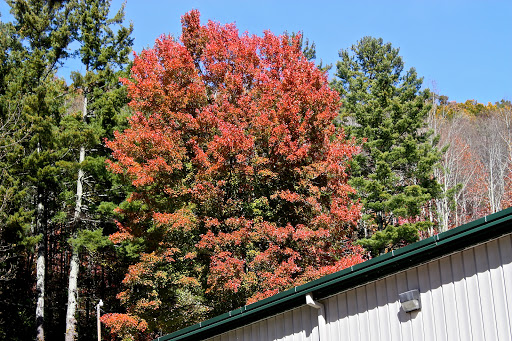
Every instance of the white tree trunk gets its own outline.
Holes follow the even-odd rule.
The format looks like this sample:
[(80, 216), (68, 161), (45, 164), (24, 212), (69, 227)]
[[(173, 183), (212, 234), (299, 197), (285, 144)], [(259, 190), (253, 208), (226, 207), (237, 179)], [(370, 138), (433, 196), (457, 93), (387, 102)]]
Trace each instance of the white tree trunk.
[[(37, 196), (36, 218), (35, 229), (35, 233), (43, 235), (41, 239), (38, 243), (37, 248), (36, 275), (36, 293), (37, 297), (36, 310), (36, 341), (44, 341), (44, 315), (45, 283), (46, 239), (46, 222), (43, 221), (44, 205), (42, 199), (43, 196), (40, 189), (37, 189)], [(37, 153), (40, 153), (40, 146), (38, 142)]]
[[(77, 294), (78, 290), (77, 286), (79, 267), (79, 250), (73, 248), (72, 257), (70, 263), (69, 281), (68, 290), (68, 300), (66, 318), (66, 326), (65, 341), (74, 341), (77, 335), (76, 330), (76, 318), (75, 318), (77, 303)], [(79, 167), (76, 194), (76, 199), (73, 226), (74, 224), (76, 229), (78, 225), (79, 225), (82, 211), (83, 183), (84, 171)], [(87, 98), (84, 93), (83, 112), (81, 117), (85, 123), (87, 111)], [(81, 165), (85, 158), (85, 147), (81, 145), (79, 157), (79, 164)]]
[[(40, 201), (37, 206), (36, 231), (43, 234), (43, 238), (38, 242), (38, 253), (36, 265), (36, 290), (37, 294), (36, 317), (36, 341), (44, 341), (44, 309), (45, 287), (45, 255), (46, 251), (45, 244), (45, 234), (42, 225), (42, 215), (44, 208), (42, 202)], [(41, 198), (37, 199), (41, 200)]]
[(79, 255), (77, 250), (73, 250), (73, 252), (70, 264), (69, 282), (68, 291), (68, 301), (66, 317), (66, 326), (65, 341), (73, 341), (77, 335), (76, 330), (76, 318), (75, 318), (77, 302), (77, 285), (79, 266)]

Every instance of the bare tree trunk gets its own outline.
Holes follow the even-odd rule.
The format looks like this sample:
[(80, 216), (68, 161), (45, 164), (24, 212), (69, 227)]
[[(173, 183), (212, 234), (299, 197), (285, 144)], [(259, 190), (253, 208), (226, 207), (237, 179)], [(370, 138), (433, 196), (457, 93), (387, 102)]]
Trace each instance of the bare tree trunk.
[(79, 265), (79, 256), (78, 251), (74, 248), (70, 264), (69, 282), (68, 291), (68, 301), (66, 317), (66, 327), (65, 340), (70, 341), (74, 340), (77, 335), (76, 330), (76, 318), (75, 318), (77, 302), (77, 285)]
[[(76, 318), (75, 318), (77, 303), (77, 293), (78, 289), (77, 285), (79, 268), (79, 250), (72, 246), (73, 249), (72, 256), (70, 263), (70, 267), (68, 291), (68, 300), (66, 318), (66, 326), (65, 341), (74, 341), (77, 335), (76, 330)], [(84, 173), (82, 168), (79, 168), (78, 174), (76, 194), (76, 200), (73, 224), (75, 228), (80, 224), (82, 211), (83, 181)], [(84, 97), (82, 119), (85, 123), (87, 111), (87, 98), (84, 92)], [(81, 165), (85, 158), (85, 146), (80, 146), (79, 163)]]
[[(443, 197), (435, 199), (438, 217), (438, 224), (439, 232), (443, 232), (448, 230), (449, 226), (449, 220), (450, 212), (448, 200), (449, 200), (446, 193), (450, 190), (450, 186), (448, 178), (447, 170), (444, 168), (440, 169), (438, 168), (434, 170), (434, 174), (436, 178), (440, 182), (442, 191), (443, 193)], [(446, 160), (446, 155), (444, 155), (442, 162), (440, 167), (443, 167)]]
[(44, 316), (45, 282), (45, 260), (46, 248), (45, 241), (46, 243), (45, 229), (43, 219), (44, 206), (42, 202), (42, 196), (39, 192), (38, 199), (36, 221), (36, 233), (42, 233), (42, 238), (38, 244), (37, 251), (38, 249), (36, 267), (36, 290), (37, 294), (36, 317), (36, 341), (44, 341)]
[[(42, 234), (41, 240), (38, 242), (37, 249), (36, 274), (36, 293), (37, 297), (36, 310), (36, 341), (44, 341), (44, 317), (45, 295), (45, 285), (46, 263), (46, 223), (44, 215), (43, 193), (41, 188), (37, 188), (37, 200), (36, 213), (35, 234)], [(40, 153), (40, 146), (38, 142), (37, 153)]]
[(506, 131), (506, 123), (503, 118), (499, 116), (499, 113), (493, 113), (493, 116), (486, 118), (482, 125), (482, 133), (486, 142), (481, 148), (481, 153), (487, 167), (488, 185), (488, 196), (491, 213), (499, 212), (502, 208), (502, 201), (504, 196), (506, 184), (505, 183), (506, 174), (508, 169), (508, 162), (509, 158), (507, 138), (505, 137), (510, 133)]

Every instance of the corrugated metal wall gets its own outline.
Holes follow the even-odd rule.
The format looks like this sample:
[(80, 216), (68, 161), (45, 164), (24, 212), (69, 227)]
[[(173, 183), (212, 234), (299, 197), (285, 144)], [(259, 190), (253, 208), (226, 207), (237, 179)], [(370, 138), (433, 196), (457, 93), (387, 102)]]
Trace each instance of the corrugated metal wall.
[(311, 340), (318, 340), (318, 325), (317, 320), (318, 316), (316, 310), (308, 306), (305, 306), (289, 311), (241, 328), (229, 332), (207, 340), (218, 341), (234, 341), (232, 340), (253, 341), (284, 340), (288, 341)]
[[(327, 324), (326, 328), (327, 340), (341, 340), (345, 341), (368, 340), (382, 341), (389, 340), (446, 340), (477, 341), (512, 340), (512, 237), (508, 235), (498, 239), (410, 269), (337, 295), (322, 301), (325, 306)], [(210, 339), (212, 341), (228, 341), (281, 340), (286, 341), (319, 340), (317, 310), (308, 306), (304, 306)], [(422, 307), (420, 311), (406, 313), (400, 309), (398, 294), (413, 289), (419, 289), (421, 296)]]

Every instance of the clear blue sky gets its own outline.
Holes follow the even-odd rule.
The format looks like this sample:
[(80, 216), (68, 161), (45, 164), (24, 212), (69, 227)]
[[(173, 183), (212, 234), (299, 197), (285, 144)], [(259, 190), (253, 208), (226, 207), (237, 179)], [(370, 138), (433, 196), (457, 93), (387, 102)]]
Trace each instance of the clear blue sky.
[[(346, 0), (336, 1), (240, 0), (236, 1), (210, 0), (127, 0), (126, 18), (134, 24), (135, 51), (139, 52), (144, 48), (152, 46), (156, 38), (163, 34), (181, 35), (180, 16), (192, 9), (199, 9), (203, 24), (209, 19), (223, 23), (234, 22), (240, 30), (259, 35), (266, 29), (275, 33), (303, 31), (306, 38), (316, 43), (317, 57), (327, 63), (336, 63), (339, 49), (346, 49), (366, 35), (382, 38), (400, 49), (406, 68), (415, 67), (424, 80), (424, 85), (459, 102), (472, 98), (482, 103), (493, 102), (503, 99), (512, 100), (512, 0), (464, 1), (453, 0), (363, 1)], [(112, 11), (117, 10), (124, 1), (112, 0)], [(4, 15), (6, 6), (2, 3), (0, 10)]]

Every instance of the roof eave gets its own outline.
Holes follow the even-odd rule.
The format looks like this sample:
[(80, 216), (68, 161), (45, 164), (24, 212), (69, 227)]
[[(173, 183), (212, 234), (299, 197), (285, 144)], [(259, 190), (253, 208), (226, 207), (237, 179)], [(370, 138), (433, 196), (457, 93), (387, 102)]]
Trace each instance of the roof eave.
[(265, 299), (218, 316), (203, 322), (155, 339), (159, 341), (172, 340), (179, 341), (203, 339), (214, 336), (253, 322), (278, 314), (305, 304), (305, 295), (312, 292), (315, 299), (319, 300), (392, 274), (492, 239), (508, 233), (512, 232), (512, 207), (504, 210), (401, 248), (335, 273), (323, 277), (298, 287), (287, 290)]

